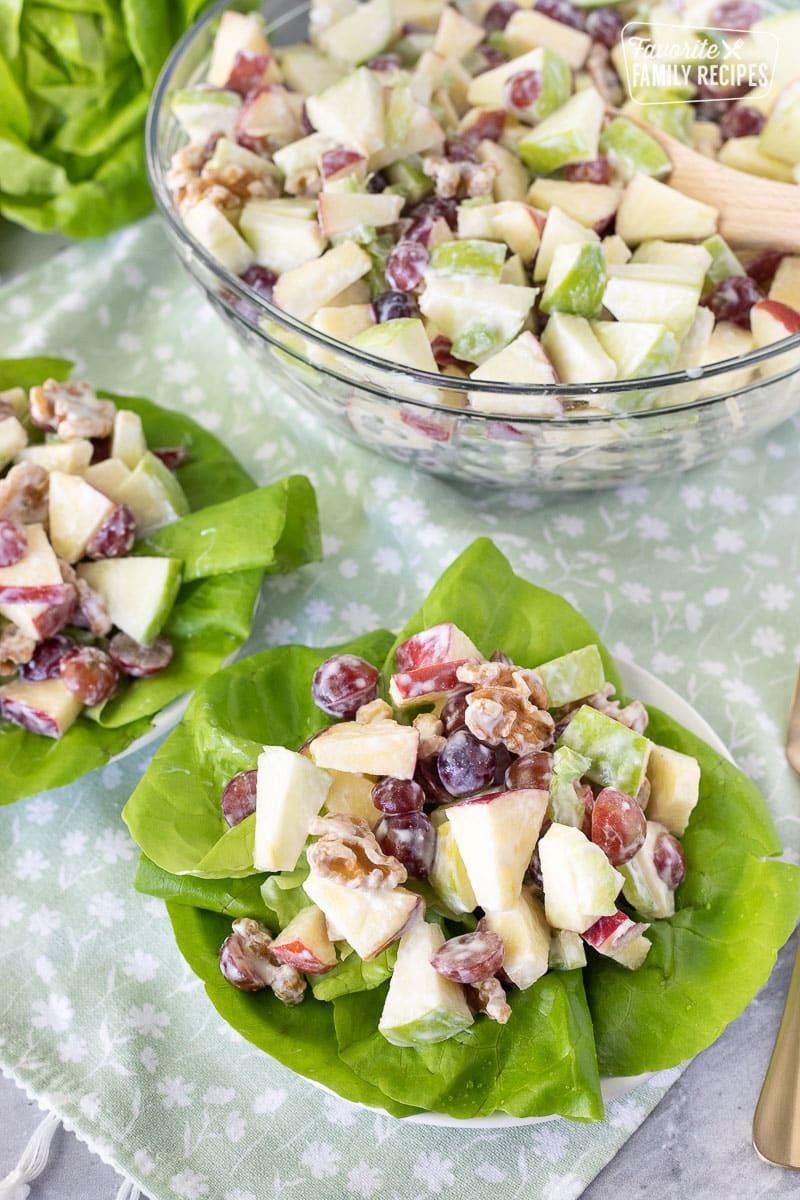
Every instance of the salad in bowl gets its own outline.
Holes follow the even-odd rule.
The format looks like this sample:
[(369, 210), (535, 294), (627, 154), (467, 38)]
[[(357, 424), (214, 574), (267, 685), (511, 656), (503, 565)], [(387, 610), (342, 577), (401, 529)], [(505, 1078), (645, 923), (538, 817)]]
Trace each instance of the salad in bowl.
[[(368, 358), (417, 374), (484, 385), (459, 392), (394, 378), (399, 395), (485, 413), (535, 417), (659, 407), (698, 401), (715, 394), (716, 378), (703, 379), (704, 369), (771, 348), (791, 350), (800, 336), (800, 258), (782, 253), (777, 229), (774, 254), (739, 254), (720, 237), (718, 211), (669, 187), (671, 161), (651, 133), (627, 117), (618, 39), (625, 18), (613, 7), (584, 14), (565, 0), (514, 3), (410, 6), (388, 0), (333, 5), (320, 1), (311, 5), (308, 42), (275, 48), (258, 13), (223, 11), (206, 72), (194, 86), (173, 92), (170, 109), (185, 135), (165, 179), (187, 234), (250, 289), (294, 320), (354, 350), (354, 375), (368, 385), (377, 377), (357, 363)], [(739, 106), (717, 123), (693, 120), (692, 106), (673, 96), (632, 108), (686, 140), (721, 141), (720, 129), (751, 109)], [(784, 174), (793, 179), (800, 105), (791, 82), (762, 122), (761, 141), (787, 155)], [(560, 395), (558, 388), (642, 380), (689, 371), (693, 386)], [(323, 366), (328, 360), (322, 348), (262, 318), (265, 330)], [(743, 369), (737, 387), (797, 364), (797, 358), (779, 354), (777, 361)], [(666, 10), (658, 7), (643, 25), (652, 45)], [(730, 19), (709, 7), (706, 22)], [(783, 18), (796, 33), (800, 18)], [(519, 386), (494, 392), (491, 383)]]
[(153, 717), (220, 667), (247, 638), (263, 574), (296, 567), (319, 556), (319, 533), (314, 491), (304, 477), (292, 477), (258, 490), (224, 447), (187, 417), (167, 412), (146, 400), (100, 393), (90, 383), (68, 379), (70, 364), (56, 358), (0, 362), (0, 741), (1, 803), (73, 780), (127, 747), (149, 731)]
[[(491, 542), (478, 541), (454, 562), (398, 638), (379, 632), (328, 652), (295, 646), (266, 651), (221, 672), (197, 692), (181, 724), (157, 754), (122, 814), (143, 852), (136, 887), (167, 900), (178, 944), (226, 1021), (270, 1055), (343, 1096), (403, 1116), (426, 1111), (467, 1119), (502, 1112), (518, 1117), (602, 1118), (601, 1076), (626, 1076), (676, 1065), (712, 1042), (762, 985), (800, 910), (797, 868), (768, 858), (781, 852), (764, 801), (733, 765), (666, 715), (623, 696), (616, 668), (589, 625), (565, 600), (519, 579)], [(191, 786), (175, 789), (176, 771), (191, 777)]]

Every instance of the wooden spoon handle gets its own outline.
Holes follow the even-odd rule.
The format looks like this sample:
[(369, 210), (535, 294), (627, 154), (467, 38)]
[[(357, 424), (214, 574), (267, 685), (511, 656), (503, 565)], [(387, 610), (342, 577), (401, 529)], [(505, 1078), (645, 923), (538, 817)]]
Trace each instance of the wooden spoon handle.
[(717, 208), (720, 213), (720, 232), (729, 244), (735, 248), (768, 249), (800, 254), (800, 187), (770, 180), (736, 170), (698, 153), (629, 112), (608, 111), (632, 121), (658, 141), (672, 161), (673, 168), (669, 181), (670, 186), (692, 198)]
[(800, 1168), (800, 951), (799, 947), (782, 1022), (755, 1114), (753, 1126), (753, 1144), (760, 1156), (770, 1163), (782, 1167)]

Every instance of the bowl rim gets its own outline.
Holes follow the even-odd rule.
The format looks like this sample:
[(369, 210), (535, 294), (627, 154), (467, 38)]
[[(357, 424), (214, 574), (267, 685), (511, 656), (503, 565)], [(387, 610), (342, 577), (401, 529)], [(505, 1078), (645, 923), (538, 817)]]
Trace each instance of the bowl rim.
[[(800, 347), (800, 332), (762, 348), (709, 365), (645, 377), (580, 384), (520, 384), (460, 378), (418, 370), (367, 353), (319, 331), (270, 302), (226, 268), (194, 238), (178, 214), (167, 187), (166, 174), (159, 151), (159, 132), (163, 119), (171, 120), (167, 105), (172, 88), (172, 75), (195, 42), (226, 9), (261, 10), (258, 0), (215, 0), (177, 41), (161, 69), (149, 103), (145, 131), (145, 154), (147, 171), (156, 204), (171, 233), (217, 280), (232, 299), (256, 311), (255, 320), (231, 303), (232, 315), (263, 339), (272, 341), (259, 322), (263, 317), (353, 365), (386, 376), (388, 385), (393, 375), (413, 385), (455, 394), (518, 397), (585, 400), (618, 394), (686, 385), (735, 373), (790, 353)], [(327, 363), (310, 359), (292, 347), (281, 343), (280, 350), (318, 374), (327, 375), (398, 405), (412, 405), (430, 413), (493, 422), (510, 421), (519, 426), (538, 425), (562, 428), (566, 425), (608, 424), (694, 412), (729, 401), (765, 385), (781, 382), (800, 371), (800, 365), (788, 365), (784, 371), (693, 401), (630, 411), (569, 410), (561, 415), (533, 415), (457, 407), (406, 394), (392, 395), (366, 378), (345, 376)], [(310, 4), (303, 0), (268, 21), (269, 33), (307, 12)]]

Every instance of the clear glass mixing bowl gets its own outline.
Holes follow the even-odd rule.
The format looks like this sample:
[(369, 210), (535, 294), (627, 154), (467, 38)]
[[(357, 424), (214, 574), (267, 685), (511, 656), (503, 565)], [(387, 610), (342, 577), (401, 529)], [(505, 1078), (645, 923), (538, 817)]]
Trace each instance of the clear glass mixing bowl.
[[(286, 6), (281, 0), (224, 0), (213, 6), (176, 46), (160, 77), (150, 107), (147, 130), (147, 160), (152, 187), (170, 237), (183, 264), (239, 338), (243, 351), (263, 365), (265, 384), (278, 380), (292, 397), (345, 436), (385, 455), (438, 475), (502, 488), (533, 491), (588, 490), (617, 486), (657, 473), (685, 471), (771, 430), (800, 409), (800, 333), (761, 350), (708, 367), (639, 380), (586, 385), (528, 386), (463, 380), (400, 368), (325, 336), (272, 305), (221, 266), (186, 230), (165, 182), (171, 156), (185, 139), (170, 112), (171, 95), (201, 79), (221, 10), (263, 11), (272, 43), (279, 46), (306, 40), (308, 4)], [(479, 392), (492, 394), (494, 413), (471, 410), (468, 399)], [(560, 410), (560, 416), (529, 415)]]

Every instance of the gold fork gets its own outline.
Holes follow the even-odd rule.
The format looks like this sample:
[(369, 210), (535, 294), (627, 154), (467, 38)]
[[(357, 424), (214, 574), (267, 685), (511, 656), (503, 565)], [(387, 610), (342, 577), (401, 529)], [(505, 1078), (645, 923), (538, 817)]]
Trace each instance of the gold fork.
[[(756, 1109), (753, 1126), (753, 1144), (759, 1155), (768, 1162), (781, 1167), (800, 1168), (800, 947), (797, 956), (781, 1025)], [(790, 717), (786, 751), (788, 760), (795, 771), (800, 775), (800, 676), (798, 676)]]

